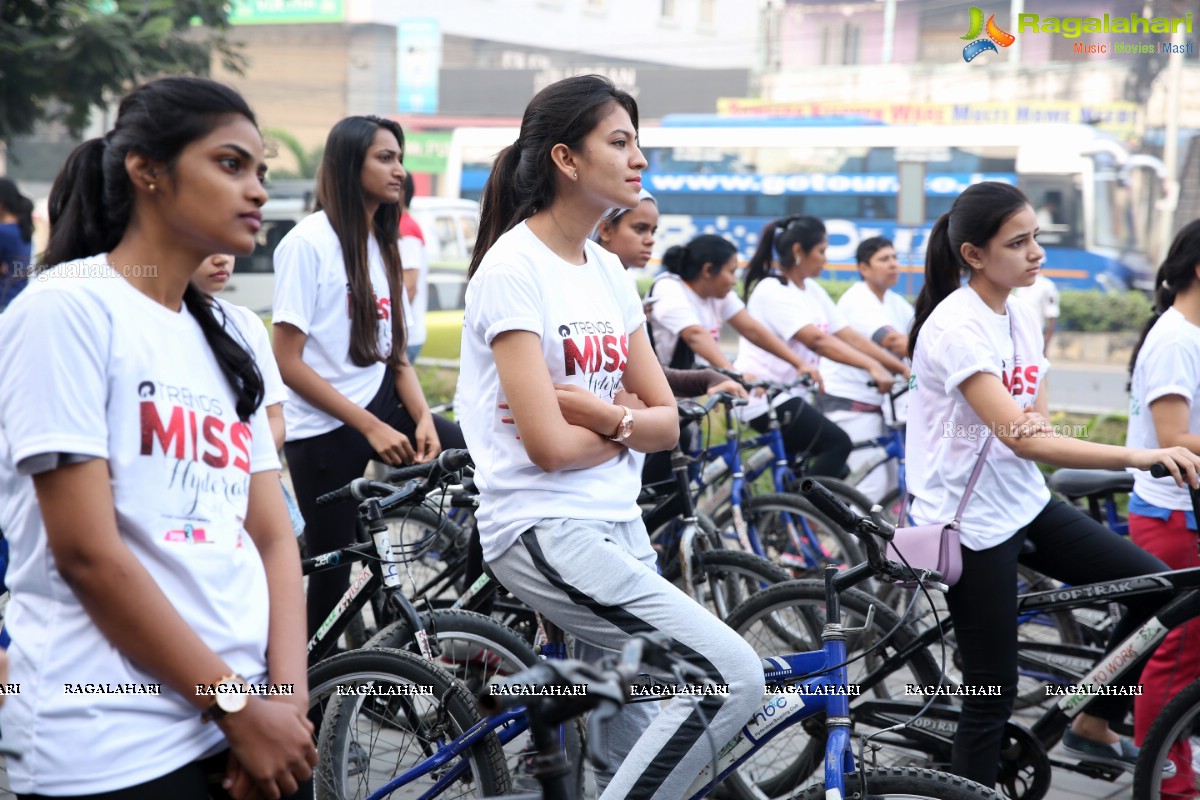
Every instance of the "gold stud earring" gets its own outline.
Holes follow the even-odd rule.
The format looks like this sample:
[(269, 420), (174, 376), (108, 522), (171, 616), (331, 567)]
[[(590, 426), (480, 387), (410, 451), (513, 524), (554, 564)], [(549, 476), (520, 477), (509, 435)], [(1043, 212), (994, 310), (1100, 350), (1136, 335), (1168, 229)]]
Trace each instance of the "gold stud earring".
[(152, 182), (148, 184), (148, 190), (152, 193), (156, 191), (156, 184)]

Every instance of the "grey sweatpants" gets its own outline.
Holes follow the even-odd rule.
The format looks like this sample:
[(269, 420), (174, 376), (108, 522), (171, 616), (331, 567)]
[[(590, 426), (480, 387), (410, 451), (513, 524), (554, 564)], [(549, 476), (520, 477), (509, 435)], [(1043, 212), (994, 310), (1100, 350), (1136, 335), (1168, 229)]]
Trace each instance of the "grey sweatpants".
[(499, 558), (489, 564), (499, 580), (514, 595), (577, 638), (576, 656), (586, 661), (620, 649), (632, 634), (657, 631), (668, 635), (689, 662), (705, 671), (714, 683), (729, 685), (729, 696), (677, 697), (665, 702), (629, 704), (609, 725), (604, 748), (611, 764), (618, 765), (615, 774), (596, 776), (604, 800), (616, 798), (674, 800), (682, 797), (712, 755), (705, 721), (719, 749), (739, 731), (762, 701), (764, 690), (763, 664), (749, 643), (657, 573), (655, 555), (641, 519), (626, 523), (547, 518), (526, 532)]

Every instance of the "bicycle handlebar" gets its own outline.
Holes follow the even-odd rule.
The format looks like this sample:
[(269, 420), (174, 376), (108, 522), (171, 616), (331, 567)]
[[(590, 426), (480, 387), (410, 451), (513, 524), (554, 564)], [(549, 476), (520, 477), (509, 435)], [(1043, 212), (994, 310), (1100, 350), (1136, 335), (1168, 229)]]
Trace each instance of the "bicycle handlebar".
[(747, 381), (742, 374), (737, 371), (710, 365), (710, 369), (728, 377), (741, 385), (748, 391), (763, 389), (771, 399), (798, 386), (803, 386), (810, 389), (814, 388), (815, 384), (807, 374), (801, 374), (791, 381), (787, 382), (777, 382), (764, 379), (753, 381)]
[[(320, 496), (315, 500), (318, 506), (330, 505), (352, 499), (361, 502), (372, 497), (386, 497), (394, 504), (415, 494), (423, 498), (444, 476), (456, 473), (472, 464), (469, 452), (464, 449), (449, 449), (441, 452), (437, 458), (429, 463), (398, 468), (390, 473), (387, 482), (374, 481), (364, 478), (356, 479), (346, 486)], [(404, 481), (410, 481), (405, 487), (398, 489), (395, 484)], [(424, 481), (415, 480), (424, 477)]]
[[(875, 537), (891, 542), (895, 530), (882, 519), (877, 507), (872, 509), (872, 518), (861, 517), (849, 508), (815, 479), (807, 478), (800, 483), (800, 492), (820, 510), (841, 527), (855, 535), (863, 544), (867, 554), (867, 567), (878, 577), (889, 582), (920, 583), (940, 589), (941, 574), (937, 570), (916, 569), (896, 563), (885, 557)], [(844, 575), (849, 575), (851, 571), (847, 571)]]

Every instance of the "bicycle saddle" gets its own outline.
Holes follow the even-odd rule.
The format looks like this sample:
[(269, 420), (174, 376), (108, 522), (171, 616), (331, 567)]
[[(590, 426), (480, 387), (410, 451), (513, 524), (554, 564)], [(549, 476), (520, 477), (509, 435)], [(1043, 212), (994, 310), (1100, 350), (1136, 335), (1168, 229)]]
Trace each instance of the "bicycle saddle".
[(1059, 469), (1046, 480), (1049, 488), (1069, 498), (1075, 498), (1111, 492), (1132, 492), (1135, 477), (1130, 472), (1092, 469)]

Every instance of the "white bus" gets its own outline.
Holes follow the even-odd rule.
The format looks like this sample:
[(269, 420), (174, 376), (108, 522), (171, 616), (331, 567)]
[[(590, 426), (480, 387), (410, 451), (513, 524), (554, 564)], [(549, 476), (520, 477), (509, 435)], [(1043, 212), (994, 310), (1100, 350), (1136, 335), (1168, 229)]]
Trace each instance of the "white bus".
[[(1040, 240), (1047, 250), (1046, 273), (1065, 289), (1151, 287), (1154, 273), (1150, 258), (1155, 245), (1151, 223), (1165, 174), (1158, 159), (1132, 155), (1110, 135), (1086, 125), (972, 125), (903, 127), (874, 124), (829, 124), (828, 120), (731, 118), (686, 115), (640, 130), (640, 143), (649, 163), (643, 185), (656, 196), (661, 212), (658, 252), (701, 233), (718, 233), (735, 242), (743, 259), (751, 257), (763, 226), (773, 218), (804, 213), (823, 219), (829, 232), (830, 278), (854, 279), (854, 253), (861, 239), (882, 234), (894, 241), (905, 271), (899, 290), (914, 295), (923, 281), (924, 248), (931, 226), (967, 185), (986, 179), (1019, 184), (1044, 220)], [(447, 196), (479, 199), (496, 153), (517, 138), (517, 128), (461, 128), (454, 133), (442, 191)], [(910, 161), (925, 164), (924, 223), (910, 226), (897, 225), (898, 163)]]

